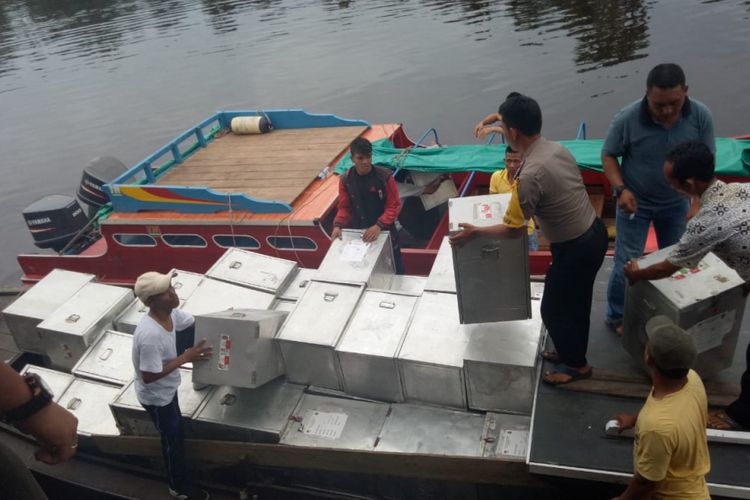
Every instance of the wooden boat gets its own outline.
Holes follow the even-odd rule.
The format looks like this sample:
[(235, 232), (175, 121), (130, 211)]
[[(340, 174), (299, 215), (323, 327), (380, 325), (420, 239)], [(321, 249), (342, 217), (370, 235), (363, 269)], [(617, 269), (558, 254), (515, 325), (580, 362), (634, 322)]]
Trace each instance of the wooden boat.
[[(26, 283), (38, 281), (54, 268), (93, 273), (101, 282), (130, 285), (145, 270), (169, 271), (177, 262), (181, 269), (202, 273), (229, 247), (238, 247), (297, 261), (302, 267), (317, 268), (328, 248), (338, 193), (338, 176), (331, 174), (332, 168), (346, 154), (349, 142), (358, 135), (373, 141), (389, 139), (396, 148), (419, 148), (431, 132), (437, 143), (437, 132), (431, 128), (417, 142), (410, 139), (400, 124), (375, 124), (328, 115), (313, 115), (300, 110), (273, 110), (265, 111), (220, 111), (184, 132), (104, 187), (112, 200), (93, 217), (92, 224), (96, 229), (92, 244), (54, 254), (24, 254), (17, 256)], [(448, 229), (447, 213), (424, 212), (414, 215), (424, 237), (401, 245), (406, 274), (428, 275), (441, 242)], [(614, 218), (610, 187), (601, 171), (581, 170), (596, 212), (608, 219)], [(472, 165), (463, 165), (450, 175), (460, 196), (486, 193), (490, 173), (471, 170)], [(273, 133), (256, 135), (230, 134), (230, 123), (234, 118), (262, 116), (273, 123)], [(542, 237), (540, 251), (530, 253), (530, 270), (533, 275), (544, 275), (551, 259)], [(581, 124), (576, 138), (585, 140), (585, 125)], [(655, 238), (651, 237), (647, 249), (655, 248)], [(410, 208), (404, 207), (403, 220)]]

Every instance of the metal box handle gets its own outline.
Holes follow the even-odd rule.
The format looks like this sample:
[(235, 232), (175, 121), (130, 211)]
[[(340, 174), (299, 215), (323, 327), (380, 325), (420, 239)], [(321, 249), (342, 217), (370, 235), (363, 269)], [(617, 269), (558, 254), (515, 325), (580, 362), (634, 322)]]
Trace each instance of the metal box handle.
[(298, 286), (300, 288), (306, 288), (309, 283), (309, 280), (304, 280), (300, 282)]
[(107, 349), (103, 350), (101, 354), (99, 355), (99, 359), (103, 360), (107, 360), (112, 354), (113, 353), (113, 349), (111, 348), (105, 348)]
[(234, 312), (230, 315), (233, 317), (243, 317), (243, 319), (246, 315), (245, 313), (239, 312)]
[(237, 269), (241, 268), (242, 264), (240, 261), (233, 261), (229, 266), (230, 269)]
[(172, 283), (173, 288), (176, 290), (180, 289), (183, 285), (181, 282), (177, 281), (176, 281)]
[(499, 260), (500, 256), (500, 246), (486, 246), (481, 248), (481, 253), (482, 259), (494, 258), (495, 260)]
[(82, 400), (78, 398), (74, 397), (69, 401), (66, 407), (70, 410), (75, 410), (79, 407), (82, 402)]
[(324, 292), (324, 301), (328, 302), (332, 302), (337, 298), (338, 294), (338, 292)]
[(394, 309), (396, 306), (395, 302), (391, 301), (384, 300), (379, 303), (379, 307), (381, 308), (390, 309)]
[(71, 315), (67, 317), (65, 321), (69, 323), (75, 323), (80, 319), (80, 315), (75, 314), (71, 314)]
[(651, 304), (648, 300), (644, 299), (643, 300), (644, 304), (650, 311), (651, 312), (655, 312), (657, 308)]
[(233, 405), (236, 401), (236, 395), (235, 395), (231, 393), (226, 393), (222, 398), (220, 404), (223, 405), (229, 406)]

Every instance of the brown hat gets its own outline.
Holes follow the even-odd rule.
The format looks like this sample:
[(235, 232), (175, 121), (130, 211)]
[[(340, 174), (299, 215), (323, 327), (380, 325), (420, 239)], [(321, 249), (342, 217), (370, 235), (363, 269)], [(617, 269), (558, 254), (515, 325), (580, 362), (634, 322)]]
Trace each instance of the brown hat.
[(160, 294), (167, 291), (170, 287), (172, 278), (177, 274), (176, 272), (165, 274), (163, 274), (154, 271), (141, 274), (137, 279), (135, 284), (134, 291), (135, 294), (144, 304), (149, 297)]
[(692, 337), (684, 330), (673, 323), (667, 316), (660, 315), (651, 318), (646, 324), (646, 332), (648, 339), (648, 351), (657, 367), (664, 371), (668, 370), (691, 369), (697, 356), (697, 351)]

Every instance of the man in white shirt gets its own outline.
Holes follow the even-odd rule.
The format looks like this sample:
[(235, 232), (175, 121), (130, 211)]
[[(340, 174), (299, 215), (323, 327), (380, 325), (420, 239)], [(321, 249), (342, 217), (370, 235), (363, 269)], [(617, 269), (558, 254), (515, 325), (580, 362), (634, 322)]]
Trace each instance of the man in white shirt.
[(150, 415), (161, 437), (162, 452), (168, 474), (170, 494), (176, 498), (186, 500), (210, 498), (208, 493), (192, 486), (187, 475), (184, 455), (182, 422), (177, 393), (181, 380), (179, 367), (186, 363), (207, 360), (211, 355), (211, 347), (204, 347), (205, 338), (178, 356), (176, 345), (176, 330), (183, 330), (193, 324), (194, 318), (189, 313), (176, 309), (179, 305), (179, 299), (171, 283), (172, 276), (155, 272), (147, 272), (138, 277), (135, 286), (135, 295), (149, 308), (149, 312), (140, 321), (134, 332), (132, 358), (136, 374), (134, 384), (138, 400)]

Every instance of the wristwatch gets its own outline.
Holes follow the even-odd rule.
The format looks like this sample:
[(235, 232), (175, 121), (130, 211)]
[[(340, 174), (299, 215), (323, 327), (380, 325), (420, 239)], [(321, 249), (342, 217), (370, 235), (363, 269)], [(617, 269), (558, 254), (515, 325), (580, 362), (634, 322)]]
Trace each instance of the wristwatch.
[(612, 189), (613, 195), (615, 199), (619, 198), (622, 193), (626, 188), (624, 185), (619, 185), (617, 186), (613, 186)]
[(31, 390), (32, 396), (30, 400), (18, 407), (4, 412), (4, 420), (8, 423), (12, 424), (30, 417), (51, 403), (54, 396), (39, 375), (33, 373), (29, 373), (22, 377)]

